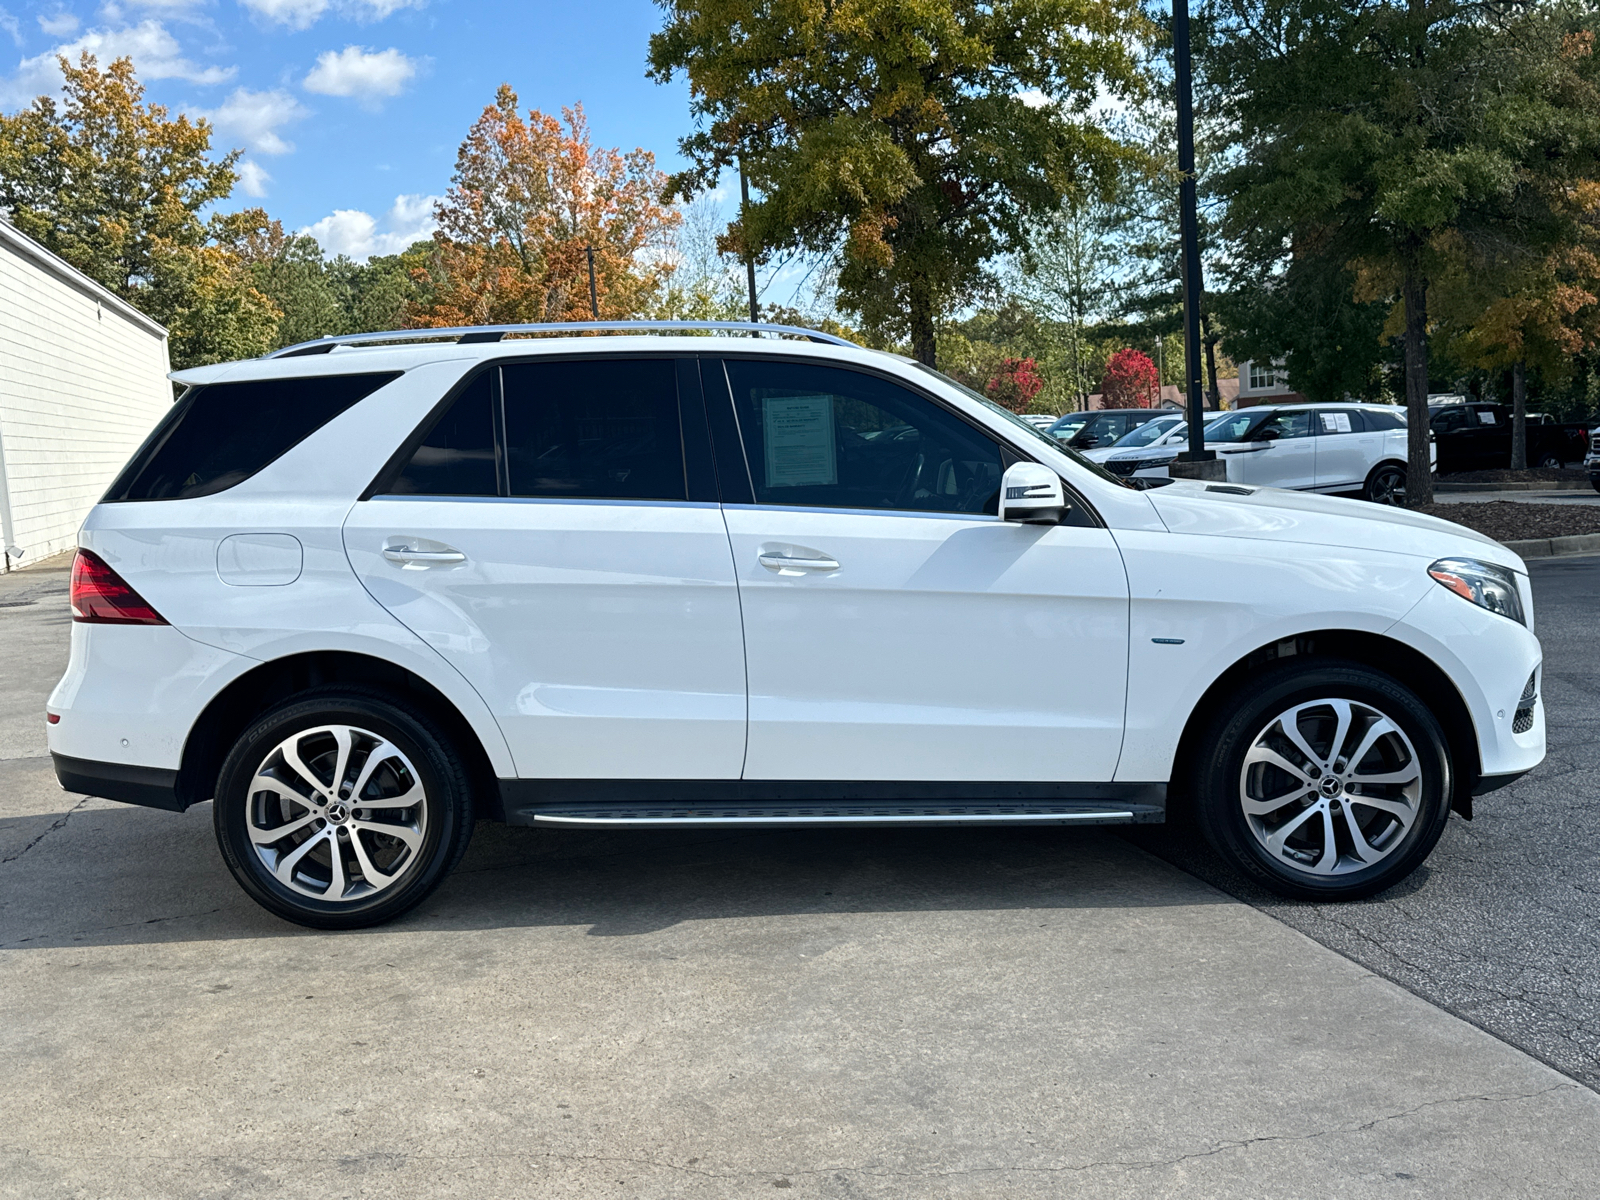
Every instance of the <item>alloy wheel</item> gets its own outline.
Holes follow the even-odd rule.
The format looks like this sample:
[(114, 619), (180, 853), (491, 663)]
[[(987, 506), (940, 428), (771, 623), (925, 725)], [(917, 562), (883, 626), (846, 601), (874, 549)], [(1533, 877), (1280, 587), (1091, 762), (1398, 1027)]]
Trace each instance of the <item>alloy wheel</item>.
[(1395, 468), (1387, 468), (1378, 472), (1373, 478), (1368, 490), (1368, 499), (1375, 503), (1392, 506), (1404, 506), (1406, 494), (1406, 481), (1404, 473)]
[(400, 749), (382, 736), (350, 725), (323, 725), (296, 732), (278, 743), (262, 760), (248, 786), (247, 828), (251, 846), (262, 864), (279, 883), (307, 897), (326, 902), (356, 902), (392, 887), (418, 866), (427, 826), (427, 796), (417, 769)]
[(1259, 733), (1246, 751), (1239, 779), (1239, 802), (1252, 835), (1274, 862), (1291, 871), (1324, 878), (1368, 870), (1403, 845), (1420, 812), (1423, 779), (1419, 756), (1406, 733), (1389, 717), (1372, 705), (1338, 697), (1303, 702), (1278, 714)]

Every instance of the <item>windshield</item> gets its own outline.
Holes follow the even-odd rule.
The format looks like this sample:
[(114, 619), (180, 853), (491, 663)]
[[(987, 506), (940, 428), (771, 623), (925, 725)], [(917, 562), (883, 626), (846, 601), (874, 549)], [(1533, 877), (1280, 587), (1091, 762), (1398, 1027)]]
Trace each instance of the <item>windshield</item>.
[(1263, 413), (1246, 411), (1227, 414), (1216, 419), (1205, 427), (1204, 439), (1207, 443), (1218, 442), (1233, 442), (1242, 441), (1262, 419)]
[[(1136, 486), (1083, 457), (1055, 437), (983, 395), (940, 372), (919, 362), (912, 362), (914, 366), (981, 404), (990, 411), (1006, 419), (1015, 428), (1026, 434), (1028, 438), (1070, 458), (1074, 462), (1103, 480), (1128, 488)], [(1059, 428), (1063, 422), (1077, 418), (1086, 420), (1090, 414), (1071, 414), (1052, 428)]]
[(1175, 418), (1156, 418), (1132, 429), (1114, 444), (1114, 448), (1127, 448), (1149, 446), (1183, 422)]

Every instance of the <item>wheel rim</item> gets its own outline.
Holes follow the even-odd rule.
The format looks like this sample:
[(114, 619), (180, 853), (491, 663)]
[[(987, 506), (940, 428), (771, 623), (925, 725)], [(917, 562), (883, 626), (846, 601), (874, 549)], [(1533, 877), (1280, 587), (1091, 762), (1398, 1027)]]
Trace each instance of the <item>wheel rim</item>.
[(1373, 502), (1388, 505), (1398, 505), (1403, 503), (1405, 494), (1405, 479), (1403, 473), (1392, 469), (1381, 471), (1374, 479), (1371, 488), (1371, 498)]
[(300, 731), (283, 740), (264, 757), (249, 785), (246, 826), (258, 860), (279, 883), (305, 897), (335, 903), (354, 903), (392, 887), (418, 866), (427, 825), (426, 794), (419, 773), (401, 750), (379, 735), (348, 725), (326, 725)]
[(1304, 703), (1282, 712), (1263, 728), (1246, 753), (1239, 781), (1241, 809), (1255, 839), (1277, 865), (1306, 876), (1329, 878), (1365, 870), (1389, 856), (1404, 842), (1418, 815), (1422, 789), (1421, 762), (1409, 738), (1392, 719), (1370, 704), (1329, 697)]

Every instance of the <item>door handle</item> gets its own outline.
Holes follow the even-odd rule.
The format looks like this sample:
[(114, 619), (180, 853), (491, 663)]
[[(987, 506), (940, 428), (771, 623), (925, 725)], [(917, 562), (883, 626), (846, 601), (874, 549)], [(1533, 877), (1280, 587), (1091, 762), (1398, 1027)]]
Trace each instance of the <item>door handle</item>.
[(788, 570), (792, 569), (830, 571), (838, 570), (841, 566), (837, 561), (829, 558), (805, 558), (773, 553), (760, 553), (757, 559), (762, 566), (776, 570)]
[(382, 552), (384, 558), (390, 562), (405, 565), (451, 565), (466, 562), (466, 555), (453, 548), (433, 543), (435, 549), (423, 549), (406, 544), (385, 546)]

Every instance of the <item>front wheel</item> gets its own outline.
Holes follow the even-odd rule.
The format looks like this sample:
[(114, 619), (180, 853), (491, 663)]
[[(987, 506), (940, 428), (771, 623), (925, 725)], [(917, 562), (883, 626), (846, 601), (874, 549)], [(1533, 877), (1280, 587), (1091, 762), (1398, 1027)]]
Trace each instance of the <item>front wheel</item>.
[(1370, 502), (1393, 506), (1404, 506), (1406, 494), (1406, 473), (1404, 468), (1391, 463), (1381, 464), (1372, 471), (1364, 486), (1363, 496)]
[(1559, 456), (1553, 453), (1546, 453), (1539, 458), (1537, 465), (1539, 469), (1559, 469), (1563, 467), (1563, 462)]
[(1214, 848), (1252, 879), (1283, 896), (1320, 901), (1359, 899), (1380, 892), (1408, 876), (1431, 852), (1446, 824), (1451, 774), (1447, 744), (1436, 718), (1409, 689), (1385, 674), (1353, 662), (1314, 661), (1284, 664), (1242, 689), (1214, 723), (1198, 763), (1195, 793), (1202, 828)]
[(458, 862), (472, 833), (472, 806), (467, 769), (448, 737), (425, 715), (377, 694), (352, 688), (305, 693), (261, 717), (240, 738), (223, 765), (214, 805), (214, 826), (224, 860), (242, 888), (267, 910), (302, 925), (327, 929), (359, 928), (393, 919), (419, 904)]

